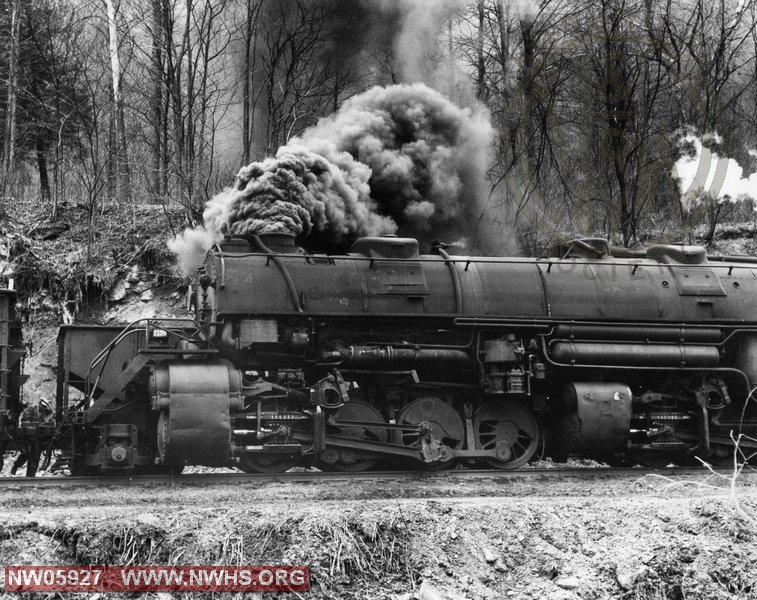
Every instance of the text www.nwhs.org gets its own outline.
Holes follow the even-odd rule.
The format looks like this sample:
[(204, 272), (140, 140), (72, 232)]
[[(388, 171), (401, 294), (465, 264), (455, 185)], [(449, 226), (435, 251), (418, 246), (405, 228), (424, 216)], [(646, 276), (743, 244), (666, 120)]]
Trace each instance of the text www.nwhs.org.
[(4, 590), (11, 592), (157, 592), (165, 591), (184, 592), (271, 592), (282, 591), (305, 592), (310, 590), (309, 568), (302, 566), (6, 566), (5, 572)]

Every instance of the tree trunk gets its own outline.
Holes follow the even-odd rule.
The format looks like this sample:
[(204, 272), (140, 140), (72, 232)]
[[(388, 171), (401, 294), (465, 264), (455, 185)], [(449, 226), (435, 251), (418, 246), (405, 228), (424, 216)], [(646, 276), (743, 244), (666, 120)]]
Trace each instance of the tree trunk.
[(161, 137), (161, 166), (160, 170), (161, 178), (161, 189), (167, 197), (167, 203), (170, 204), (170, 196), (168, 193), (170, 162), (169, 134), (170, 98), (169, 93), (165, 93), (162, 104)]
[[(173, 124), (172, 134), (173, 140), (173, 154), (172, 158), (174, 165), (173, 170), (178, 188), (175, 194), (186, 210), (187, 219), (192, 223), (192, 214), (186, 201), (185, 158), (185, 137), (186, 131), (184, 113), (183, 92), (182, 87), (183, 69), (182, 64), (188, 43), (189, 30), (185, 28), (182, 34), (182, 41), (177, 55), (173, 38), (173, 30), (176, 22), (172, 22), (168, 31), (167, 40), (167, 71), (170, 75), (170, 89), (171, 113)], [(168, 17), (174, 19), (173, 15)]]
[(166, 204), (170, 205), (173, 194), (168, 194), (172, 150), (169, 144), (169, 137), (173, 87), (173, 23), (168, 0), (158, 0), (162, 15), (161, 22), (163, 31), (162, 35), (163, 51), (163, 92), (161, 123), (161, 188), (166, 196)]
[(484, 0), (478, 0), (478, 21), (477, 44), (476, 50), (477, 56), (477, 100), (484, 101), (486, 94), (486, 88), (485, 84), (486, 68), (484, 53), (484, 35), (485, 7)]
[(108, 20), (108, 27), (109, 49), (111, 67), (113, 110), (113, 117), (115, 133), (115, 143), (111, 150), (116, 152), (118, 159), (116, 172), (118, 179), (120, 197), (122, 201), (129, 201), (131, 193), (130, 186), (130, 172), (126, 144), (123, 101), (120, 87), (121, 71), (119, 55), (116, 16), (116, 8), (112, 0), (105, 0)]
[(251, 110), (252, 96), (253, 92), (252, 87), (253, 78), (252, 67), (252, 45), (254, 20), (253, 15), (253, 0), (247, 0), (246, 7), (245, 40), (245, 53), (243, 81), (243, 158), (244, 164), (249, 164), (251, 156), (251, 146), (252, 138), (251, 125), (252, 119)]
[(521, 131), (522, 141), (522, 147), (525, 151), (528, 161), (529, 177), (533, 176), (532, 169), (535, 154), (533, 146), (532, 126), (533, 108), (535, 103), (534, 92), (534, 74), (535, 46), (532, 34), (534, 23), (530, 18), (524, 18), (520, 20), (523, 48), (523, 73), (522, 77), (523, 119), (524, 126)]
[(17, 82), (19, 36), (20, 28), (20, 0), (14, 0), (11, 6), (11, 21), (9, 63), (9, 71), (7, 89), (7, 100), (2, 170), (2, 178), (0, 202), (4, 203), (11, 186), (11, 180), (15, 171), (15, 148), (16, 126)]
[(108, 130), (108, 138), (106, 161), (107, 195), (108, 199), (114, 199), (117, 194), (117, 148), (116, 115), (115, 101), (113, 97), (113, 90), (111, 86), (109, 93)]
[(510, 57), (509, 42), (509, 5), (502, 0), (497, 0), (497, 14), (500, 42), (500, 52), (501, 72), (503, 79), (503, 90), (507, 90), (507, 79), (509, 75), (509, 61)]
[(63, 190), (60, 164), (61, 160), (61, 137), (60, 134), (56, 140), (53, 167), (53, 188), (54, 186), (53, 200), (51, 212), (51, 221), (57, 221), (58, 217), (59, 207), (62, 200)]
[(163, 179), (161, 174), (162, 160), (162, 143), (163, 91), (163, 42), (164, 32), (160, 0), (152, 0), (151, 4), (152, 12), (153, 42), (151, 67), (152, 77), (152, 92), (151, 105), (153, 144), (151, 183), (154, 197), (162, 198), (166, 191), (161, 187)]
[(121, 197), (124, 202), (130, 203), (131, 199), (131, 172), (128, 157), (128, 150), (125, 129), (125, 118), (123, 101), (119, 94), (119, 98), (116, 102), (117, 114), (118, 143), (119, 157), (119, 168), (121, 176)]
[(184, 149), (184, 171), (186, 204), (192, 215), (194, 207), (195, 131), (195, 113), (194, 109), (195, 95), (195, 82), (194, 61), (191, 34), (191, 26), (193, 6), (193, 0), (186, 0), (186, 21), (185, 28), (186, 50), (186, 109)]
[(704, 240), (706, 245), (710, 246), (714, 240), (717, 226), (722, 206), (715, 197), (709, 200), (710, 203), (707, 210), (708, 216), (707, 232)]
[(50, 200), (51, 194), (48, 173), (46, 151), (40, 139), (38, 139), (36, 143), (36, 156), (40, 179), (41, 199), (44, 205)]

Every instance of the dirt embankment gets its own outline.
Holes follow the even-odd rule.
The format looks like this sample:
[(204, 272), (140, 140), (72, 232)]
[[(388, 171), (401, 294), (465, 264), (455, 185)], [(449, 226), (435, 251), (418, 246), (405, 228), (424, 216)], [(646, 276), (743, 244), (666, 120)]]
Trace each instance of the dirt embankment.
[(757, 534), (752, 515), (757, 514), (757, 481), (737, 487), (738, 510), (727, 488), (712, 489), (702, 480), (687, 486), (654, 478), (624, 479), (596, 485), (581, 481), (510, 483), (493, 488), (491, 483), (416, 482), (395, 484), (381, 491), (374, 483), (272, 484), (195, 488), (186, 486), (145, 488), (123, 487), (46, 491), (20, 489), (0, 493), (5, 516), (0, 527), (0, 564), (305, 564), (312, 570), (312, 592), (300, 597), (446, 600), (512, 598), (567, 600), (583, 598), (666, 599), (702, 598), (713, 599), (752, 598), (757, 594)]

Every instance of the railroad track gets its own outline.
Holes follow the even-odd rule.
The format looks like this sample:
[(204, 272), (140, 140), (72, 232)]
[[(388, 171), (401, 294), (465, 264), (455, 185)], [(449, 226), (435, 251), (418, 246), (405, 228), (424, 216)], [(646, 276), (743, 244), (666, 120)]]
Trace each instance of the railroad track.
[[(651, 468), (587, 468), (527, 469), (507, 471), (460, 469), (434, 472), (422, 471), (388, 471), (338, 472), (300, 471), (269, 474), (263, 473), (192, 473), (177, 475), (87, 476), (58, 476), (29, 478), (21, 477), (0, 477), (0, 490), (26, 487), (129, 486), (150, 486), (157, 485), (180, 486), (198, 486), (271, 482), (284, 483), (346, 481), (402, 481), (435, 482), (469, 480), (491, 480), (501, 483), (515, 480), (572, 478), (576, 479), (597, 480), (616, 478), (640, 478), (647, 475), (654, 475), (678, 479), (686, 477), (700, 478), (717, 475), (730, 476), (734, 471), (729, 468), (718, 468), (711, 471), (701, 467)], [(757, 480), (757, 471), (745, 469), (738, 477)]]

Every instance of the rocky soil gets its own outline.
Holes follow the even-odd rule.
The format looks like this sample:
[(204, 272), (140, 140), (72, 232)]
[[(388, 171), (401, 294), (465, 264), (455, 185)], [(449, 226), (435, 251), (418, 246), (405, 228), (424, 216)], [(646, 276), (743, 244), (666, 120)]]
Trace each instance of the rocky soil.
[(378, 486), (370, 482), (331, 481), (315, 485), (272, 483), (205, 488), (179, 485), (144, 487), (120, 486), (50, 490), (0, 490), (0, 564), (306, 564), (312, 569), (312, 592), (292, 597), (405, 600), (443, 600), (521, 598), (561, 600), (607, 598), (652, 600), (753, 598), (757, 592), (757, 549), (754, 517), (757, 513), (757, 475), (743, 475), (732, 492), (727, 483), (703, 475), (690, 482), (649, 476), (597, 481), (596, 485), (579, 480), (518, 480), (471, 482), (429, 478), (410, 482), (393, 482)]

